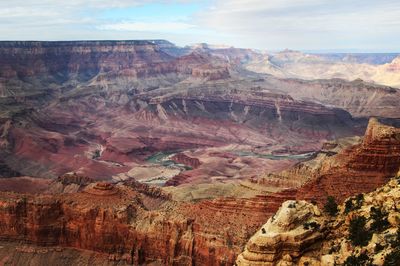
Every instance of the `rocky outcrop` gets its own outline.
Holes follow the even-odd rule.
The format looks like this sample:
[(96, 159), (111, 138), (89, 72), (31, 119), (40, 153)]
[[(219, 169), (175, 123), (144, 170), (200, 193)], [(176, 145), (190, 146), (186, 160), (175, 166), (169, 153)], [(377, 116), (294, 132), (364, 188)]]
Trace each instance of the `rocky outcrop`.
[(270, 218), (266, 224), (252, 236), (247, 244), (244, 252), (239, 255), (236, 264), (239, 266), (261, 265), (265, 266), (272, 265), (289, 265), (304, 253), (320, 247), (314, 244), (320, 242), (324, 236), (323, 232), (325, 228), (325, 220), (321, 217), (321, 213), (317, 206), (311, 204), (304, 201), (286, 201), (274, 216)]
[(194, 169), (199, 167), (201, 163), (199, 159), (190, 157), (182, 153), (178, 153), (171, 157), (171, 161), (172, 160), (178, 163), (183, 164), (192, 168), (194, 168)]
[(339, 206), (337, 215), (333, 217), (317, 210), (315, 206), (304, 201), (299, 204), (294, 201), (285, 202), (281, 208), (249, 241), (244, 252), (237, 257), (236, 265), (312, 265), (319, 266), (348, 265), (397, 265), (400, 253), (400, 233), (399, 229), (400, 221), (399, 207), (400, 188), (398, 177), (392, 179), (388, 183), (372, 192), (347, 199), (345, 204)]
[(181, 174), (176, 175), (170, 179), (165, 183), (165, 186), (177, 186), (181, 184), (184, 184), (186, 180), (190, 178), (191, 177), (183, 173), (179, 173)]
[(161, 189), (160, 188), (147, 185), (148, 184), (141, 183), (133, 179), (131, 179), (124, 181), (123, 184), (149, 197), (164, 200), (169, 200), (171, 199), (171, 195), (167, 193), (166, 193)]
[[(349, 147), (336, 155), (329, 157), (315, 168), (310, 168), (313, 164), (307, 161), (303, 167), (298, 166), (286, 173), (289, 177), (292, 170), (294, 175), (301, 169), (303, 175), (307, 172), (312, 176), (311, 180), (299, 188), (278, 193), (269, 196), (277, 202), (280, 194), (286, 193), (298, 199), (316, 200), (320, 205), (324, 204), (328, 195), (334, 196), (338, 201), (343, 202), (347, 197), (375, 190), (386, 183), (390, 178), (398, 174), (400, 166), (400, 129), (382, 124), (376, 119), (372, 118), (369, 122), (363, 141), (359, 144)], [(301, 245), (302, 240), (307, 240), (307, 235), (302, 234), (306, 228), (311, 228), (309, 223), (305, 222), (304, 217), (310, 217), (314, 215), (316, 206), (303, 201), (301, 206), (310, 206), (309, 210), (303, 207), (298, 210), (288, 208), (289, 204), (293, 207), (297, 206), (294, 201), (284, 203), (281, 209), (251, 238), (244, 252), (238, 257), (237, 265), (304, 265), (305, 262), (316, 263), (310, 265), (333, 265), (333, 256), (326, 254), (328, 249), (323, 249), (323, 241), (318, 230), (307, 244)], [(390, 200), (380, 197), (377, 192), (371, 192), (365, 201), (377, 203), (373, 198), (378, 198), (381, 204), (385, 202), (396, 202), (395, 198)], [(386, 191), (391, 197), (397, 194), (397, 180), (389, 183), (388, 187), (377, 191)], [(341, 223), (333, 223), (331, 229), (333, 234), (340, 231), (336, 226)], [(286, 221), (299, 221), (297, 227), (284, 226), (292, 223)], [(316, 259), (312, 254), (316, 252), (325, 256)], [(343, 246), (343, 253), (350, 255)], [(280, 221), (280, 216), (284, 217), (284, 221)], [(273, 227), (274, 223), (282, 226)], [(343, 263), (343, 258), (337, 262)], [(321, 220), (327, 219), (321, 216)], [(293, 217), (291, 220), (286, 217)]]
[(89, 177), (85, 176), (78, 175), (77, 173), (67, 173), (61, 176), (56, 179), (56, 182), (59, 182), (64, 185), (68, 185), (75, 184), (81, 186), (85, 186), (95, 181)]

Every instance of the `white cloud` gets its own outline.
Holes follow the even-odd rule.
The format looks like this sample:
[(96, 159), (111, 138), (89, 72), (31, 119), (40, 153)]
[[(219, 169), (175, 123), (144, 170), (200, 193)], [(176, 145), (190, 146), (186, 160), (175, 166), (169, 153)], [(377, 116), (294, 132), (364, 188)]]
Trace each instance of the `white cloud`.
[(155, 1), (151, 0), (69, 0), (65, 1), (61, 0), (15, 0), (11, 1), (3, 1), (3, 3), (0, 2), (0, 6), (8, 7), (12, 6), (15, 7), (38, 8), (81, 8), (83, 7), (98, 8), (125, 7), (141, 5)]
[(10, 8), (1, 8), (0, 11), (0, 17), (1, 19), (10, 18), (16, 18), (37, 17), (52, 17), (57, 16), (60, 14), (59, 13), (53, 10), (45, 10), (38, 8), (30, 8), (16, 7), (12, 7)]
[(194, 28), (195, 26), (187, 23), (179, 22), (122, 22), (120, 23), (108, 24), (97, 27), (102, 30), (106, 30), (129, 31), (140, 31), (161, 32), (172, 32), (186, 30)]
[(383, 43), (379, 46), (384, 47), (386, 42), (399, 41), (400, 27), (400, 2), (396, 0), (354, 0), (350, 1), (346, 0), (258, 0), (218, 0), (210, 9), (198, 15), (197, 24), (214, 29), (221, 34), (228, 34), (236, 36), (236, 45), (243, 46), (249, 46), (267, 49), (277, 49), (288, 47), (297, 49), (336, 48), (342, 47), (353, 48), (372, 46), (376, 46), (379, 37)]
[(205, 42), (224, 43), (242, 47), (250, 47), (264, 49), (281, 49), (286, 47), (296, 49), (314, 49), (351, 48), (385, 50), (397, 50), (400, 42), (400, 0), (238, 0), (214, 0), (209, 7), (197, 13), (194, 17), (188, 16), (167, 18), (163, 14), (162, 19), (151, 16), (140, 18), (124, 18), (128, 21), (102, 17), (102, 11), (117, 7), (124, 8), (145, 5), (151, 3), (171, 3), (202, 2), (198, 0), (49, 0), (0, 0), (0, 39), (68, 39), (87, 38), (102, 39), (125, 38), (164, 38), (181, 43)]

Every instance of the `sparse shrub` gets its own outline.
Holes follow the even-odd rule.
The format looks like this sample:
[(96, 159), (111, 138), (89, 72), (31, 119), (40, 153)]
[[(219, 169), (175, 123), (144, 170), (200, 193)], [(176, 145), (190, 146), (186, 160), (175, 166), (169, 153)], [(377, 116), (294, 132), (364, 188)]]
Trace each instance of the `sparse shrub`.
[(394, 239), (390, 240), (390, 244), (393, 250), (385, 256), (384, 262), (383, 266), (398, 266), (400, 261), (400, 228), (398, 228), (396, 234), (391, 236), (392, 237), (394, 237)]
[(354, 209), (353, 200), (351, 197), (350, 199), (348, 199), (345, 203), (345, 208), (344, 212), (347, 214), (348, 213)]
[(95, 150), (92, 156), (92, 159), (97, 159), (101, 156), (100, 151), (101, 150)]
[[(400, 228), (398, 228), (396, 234), (395, 234), (393, 239), (390, 240), (390, 244), (393, 249), (400, 249)], [(392, 236), (393, 238), (393, 235)]]
[(338, 206), (334, 197), (328, 195), (327, 200), (324, 206), (325, 213), (326, 212), (331, 216), (336, 216), (336, 215), (338, 212)]
[(309, 230), (310, 228), (310, 227), (309, 223), (304, 223), (303, 226), (304, 231), (305, 230)]
[(360, 195), (359, 193), (356, 197), (357, 209), (359, 209), (362, 205), (364, 201), (364, 195), (360, 193)]
[(314, 229), (315, 230), (319, 230), (320, 228), (320, 224), (316, 223), (318, 222), (312, 221), (314, 222), (310, 222), (310, 227)]
[(372, 236), (371, 232), (370, 232), (365, 228), (366, 222), (366, 221), (365, 217), (355, 217), (350, 221), (349, 230), (349, 238), (353, 245), (356, 246), (366, 246), (371, 238)]
[(328, 253), (331, 254), (339, 252), (340, 248), (340, 246), (338, 245), (332, 245)]
[(370, 259), (366, 253), (363, 253), (358, 256), (354, 255), (349, 256), (346, 260), (343, 265), (346, 266), (361, 266), (372, 265), (371, 259)]
[(363, 194), (359, 194), (355, 197), (349, 198), (345, 203), (345, 208), (344, 212), (347, 213), (354, 210), (360, 209), (363, 203), (364, 199), (364, 195)]
[(388, 214), (385, 212), (381, 212), (383, 211), (379, 208), (371, 207), (370, 210), (370, 216), (373, 220), (373, 221), (370, 228), (371, 228), (372, 231), (382, 231), (388, 228), (390, 224), (388, 221)]
[(386, 255), (385, 257), (383, 266), (398, 266), (400, 262), (400, 249), (396, 249)]
[(384, 248), (384, 246), (378, 243), (375, 245), (374, 251), (376, 254), (383, 250)]
[(303, 224), (303, 228), (306, 230), (312, 229), (315, 230), (319, 230), (320, 228), (320, 224), (316, 223), (318, 222), (313, 221), (311, 222), (307, 222)]

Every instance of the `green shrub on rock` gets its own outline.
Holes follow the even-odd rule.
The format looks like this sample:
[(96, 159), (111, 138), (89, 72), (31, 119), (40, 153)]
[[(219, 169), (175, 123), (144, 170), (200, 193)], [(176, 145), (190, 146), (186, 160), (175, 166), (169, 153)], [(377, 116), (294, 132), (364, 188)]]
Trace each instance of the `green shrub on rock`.
[(396, 249), (386, 255), (385, 257), (383, 266), (399, 266), (400, 262), (400, 250), (398, 249)]
[(373, 220), (370, 229), (375, 232), (378, 231), (382, 231), (386, 229), (390, 226), (390, 223), (388, 221), (388, 214), (385, 212), (381, 212), (383, 211), (379, 208), (371, 207), (370, 210), (370, 216)]
[(367, 230), (365, 226), (366, 224), (366, 218), (364, 217), (355, 217), (350, 221), (349, 230), (349, 238), (351, 242), (354, 246), (366, 246), (371, 238), (372, 237), (372, 233), (368, 230)]
[(325, 212), (326, 212), (331, 216), (336, 216), (336, 215), (338, 212), (338, 204), (336, 202), (335, 198), (331, 196), (328, 196), (327, 199), (326, 204), (325, 202), (324, 208)]
[(354, 255), (349, 256), (346, 260), (343, 265), (346, 266), (367, 266), (372, 265), (372, 261), (368, 256), (366, 253), (363, 253), (358, 256)]

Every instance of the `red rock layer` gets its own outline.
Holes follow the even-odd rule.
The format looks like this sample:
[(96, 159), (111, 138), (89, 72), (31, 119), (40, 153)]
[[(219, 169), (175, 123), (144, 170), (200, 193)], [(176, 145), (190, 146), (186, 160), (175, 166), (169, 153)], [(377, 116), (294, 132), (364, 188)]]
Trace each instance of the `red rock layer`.
[[(152, 41), (82, 41), (80, 42), (1, 42), (0, 47), (0, 77), (8, 79), (15, 78), (46, 76), (48, 78), (54, 78), (60, 81), (70, 78), (75, 78), (86, 80), (96, 77), (97, 82), (121, 77), (145, 78), (174, 73), (186, 74), (210, 80), (230, 78), (228, 67), (220, 58), (212, 59), (210, 55), (192, 54), (176, 59), (161, 50), (159, 45)], [(215, 65), (212, 62), (217, 60), (219, 64)]]
[(29, 177), (24, 176), (22, 177), (4, 178), (0, 178), (0, 191), (7, 191), (21, 193), (31, 193), (29, 194), (41, 193), (45, 191), (48, 187), (52, 181), (49, 179), (45, 179)]
[(58, 177), (55, 181), (55, 182), (59, 182), (64, 185), (76, 184), (80, 186), (88, 185), (89, 184), (93, 182), (94, 182), (94, 180), (86, 176), (79, 175), (75, 173), (68, 173)]
[(329, 168), (324, 170), (312, 180), (299, 189), (296, 197), (304, 199), (315, 199), (320, 202), (324, 202), (327, 196), (331, 195), (340, 201), (355, 194), (369, 192), (384, 184), (397, 173), (400, 167), (400, 129), (381, 124), (373, 117), (370, 121), (362, 144), (354, 146), (335, 156), (334, 159), (335, 163)]
[(177, 153), (179, 154), (175, 154), (172, 158), (171, 156), (171, 160), (175, 161), (175, 162), (189, 166), (195, 169), (199, 167), (201, 163), (200, 163), (199, 159), (190, 157), (182, 153)]
[[(257, 198), (250, 201), (243, 200), (240, 204), (244, 207), (236, 209), (234, 201), (213, 202), (212, 206), (206, 203), (194, 205), (190, 204), (178, 205), (172, 202), (164, 201), (165, 208), (149, 212), (143, 202), (143, 196), (126, 186), (120, 185), (111, 188), (115, 193), (90, 193), (94, 190), (104, 191), (104, 186), (101, 190), (95, 186), (89, 191), (59, 195), (43, 195), (35, 197), (28, 195), (8, 193), (0, 193), (0, 235), (2, 240), (20, 240), (30, 243), (47, 246), (65, 246), (91, 250), (108, 254), (117, 261), (123, 260), (136, 265), (152, 263), (167, 265), (232, 265), (237, 255), (241, 250), (247, 239), (265, 220), (267, 213), (262, 211), (265, 206), (263, 198)], [(256, 210), (255, 214), (248, 210)]]
[(186, 182), (190, 177), (190, 176), (183, 173), (181, 173), (177, 175), (168, 180), (165, 184), (165, 186), (177, 186)]

